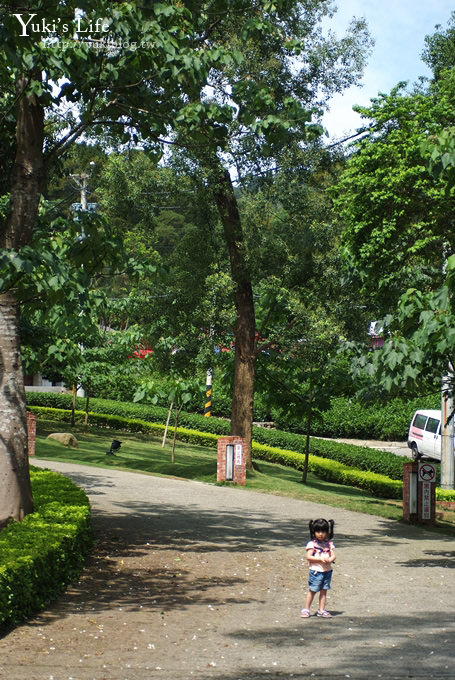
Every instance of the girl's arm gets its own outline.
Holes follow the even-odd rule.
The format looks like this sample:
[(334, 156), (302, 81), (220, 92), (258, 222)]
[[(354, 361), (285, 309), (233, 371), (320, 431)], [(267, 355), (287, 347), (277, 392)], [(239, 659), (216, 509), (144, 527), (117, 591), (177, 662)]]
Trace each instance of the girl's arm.
[(311, 548), (306, 550), (306, 554), (307, 560), (310, 564), (313, 563), (327, 563), (329, 560), (329, 554), (327, 553), (317, 553), (317, 555), (313, 555), (313, 548)]
[(334, 562), (336, 558), (335, 550), (332, 544), (329, 552), (321, 552), (316, 555), (313, 555), (313, 548), (306, 549), (306, 555), (309, 563), (318, 563), (325, 564)]

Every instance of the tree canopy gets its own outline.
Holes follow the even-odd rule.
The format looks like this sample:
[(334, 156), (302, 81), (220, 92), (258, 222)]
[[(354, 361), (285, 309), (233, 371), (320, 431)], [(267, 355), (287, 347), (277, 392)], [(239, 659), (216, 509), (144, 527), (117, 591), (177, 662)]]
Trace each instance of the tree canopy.
[(454, 313), (453, 302), (455, 177), (454, 118), (455, 73), (452, 48), (454, 29), (452, 14), (447, 30), (436, 27), (436, 32), (427, 38), (423, 57), (433, 70), (433, 78), (407, 90), (401, 83), (388, 95), (384, 94), (373, 100), (371, 106), (360, 111), (369, 122), (363, 137), (355, 143), (344, 174), (335, 190), (335, 201), (346, 221), (344, 242), (351, 267), (362, 280), (363, 288), (376, 303), (377, 314), (383, 318), (381, 323), (384, 345), (380, 350), (361, 352), (354, 363), (355, 368), (368, 374), (379, 389), (396, 392), (401, 395), (440, 391), (443, 377), (446, 396), (453, 393), (454, 346)]
[(5, 366), (0, 402), (0, 467), (5, 486), (0, 505), (0, 527), (12, 518), (20, 519), (33, 508), (27, 462), (25, 399), (19, 349), (19, 302), (12, 284), (16, 274), (29, 274), (36, 264), (32, 243), (35, 238), (40, 202), (51, 166), (80, 136), (109, 129), (111, 143), (124, 143), (136, 138), (128, 112), (139, 110), (146, 87), (149, 102), (156, 115), (148, 117), (147, 136), (150, 144), (157, 146), (175, 114), (174, 102), (181, 83), (187, 79), (198, 81), (211, 52), (195, 34), (189, 11), (180, 2), (140, 4), (130, 3), (111, 4), (97, 1), (45, 3), (38, 0), (16, 12), (10, 7), (0, 10), (0, 36), (2, 43), (0, 58), (1, 112), (2, 165), (0, 180), (5, 196), (0, 214), (0, 246), (7, 251), (3, 261), (5, 286), (0, 296), (0, 346)]
[[(250, 440), (254, 381), (254, 364), (258, 351), (252, 279), (243, 223), (231, 174), (235, 170), (238, 179), (274, 168), (286, 149), (320, 136), (319, 116), (329, 96), (358, 80), (370, 42), (363, 20), (354, 20), (345, 38), (321, 34), (321, 20), (334, 12), (330, 0), (289, 1), (247, 0), (182, 1), (111, 4), (92, 0), (58, 2), (51, 5), (38, 0), (19, 10), (3, 9), (0, 14), (0, 34), (3, 48), (0, 57), (1, 104), (3, 151), (1, 184), (4, 195), (0, 233), (4, 286), (0, 301), (0, 338), (8, 338), (8, 348), (4, 347), (9, 382), (0, 405), (1, 425), (0, 469), (8, 469), (6, 501), (0, 509), (0, 525), (12, 517), (18, 518), (32, 508), (27, 476), (24, 395), (18, 355), (19, 301), (17, 282), (25, 282), (29, 273), (37, 286), (55, 282), (54, 291), (63, 283), (57, 272), (40, 274), (34, 247), (40, 237), (39, 214), (51, 171), (64, 153), (80, 138), (103, 137), (103, 144), (111, 150), (137, 144), (160, 157), (165, 144), (172, 144), (202, 176), (218, 212), (230, 268), (235, 314), (235, 372), (232, 429)], [(49, 228), (49, 241), (88, 268), (81, 255), (90, 241), (108, 233), (108, 227), (95, 220), (81, 225), (80, 237), (70, 243)], [(178, 213), (162, 215), (154, 227), (155, 235), (161, 230), (161, 245), (171, 243), (181, 222)], [(150, 229), (149, 219), (143, 215), (141, 229)], [(115, 245), (110, 252), (115, 260)]]
[(354, 143), (346, 170), (335, 190), (335, 203), (347, 225), (343, 239), (353, 269), (361, 278), (364, 288), (376, 302), (378, 314), (387, 313), (408, 286), (431, 288), (441, 283), (444, 258), (454, 249), (454, 195), (446, 190), (446, 182), (429, 174), (422, 153), (422, 145), (430, 134), (435, 134), (444, 122), (453, 120), (453, 75), (449, 76), (428, 91), (416, 90), (408, 92), (402, 83), (388, 95), (381, 95), (372, 101), (371, 107), (359, 110), (369, 122), (369, 130), (360, 140)]

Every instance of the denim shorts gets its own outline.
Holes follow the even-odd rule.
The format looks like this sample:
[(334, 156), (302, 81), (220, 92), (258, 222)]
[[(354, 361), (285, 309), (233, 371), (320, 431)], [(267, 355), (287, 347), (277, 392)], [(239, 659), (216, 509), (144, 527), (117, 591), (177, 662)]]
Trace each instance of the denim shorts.
[(309, 572), (309, 590), (313, 592), (318, 592), (322, 590), (329, 590), (331, 582), (332, 574), (332, 570), (324, 572), (321, 572), (310, 569)]

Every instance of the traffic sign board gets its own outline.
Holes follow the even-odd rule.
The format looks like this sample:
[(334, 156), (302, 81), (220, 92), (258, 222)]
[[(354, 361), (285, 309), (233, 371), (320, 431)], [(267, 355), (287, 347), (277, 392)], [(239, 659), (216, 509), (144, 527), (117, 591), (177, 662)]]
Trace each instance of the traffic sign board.
[(436, 469), (434, 464), (430, 463), (419, 463), (418, 476), (418, 480), (421, 482), (435, 482), (436, 473)]

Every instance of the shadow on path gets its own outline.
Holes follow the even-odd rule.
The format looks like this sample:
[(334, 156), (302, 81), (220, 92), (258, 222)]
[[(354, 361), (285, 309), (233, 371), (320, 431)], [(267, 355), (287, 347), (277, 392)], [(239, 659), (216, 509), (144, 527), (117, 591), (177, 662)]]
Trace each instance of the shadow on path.
[[(67, 473), (92, 496), (96, 546), (79, 581), (43, 614), (14, 632), (4, 646), (4, 665), (13, 660), (24, 677), (37, 677), (29, 649), (35, 649), (43, 670), (38, 680), (45, 680), (50, 657), (41, 655), (43, 630), (56, 648), (51, 660), (62, 665), (61, 678), (125, 680), (160, 677), (164, 680), (186, 680), (190, 675), (201, 680), (277, 680), (281, 678), (437, 678), (452, 679), (455, 653), (455, 625), (451, 571), (438, 573), (433, 567), (452, 570), (455, 563), (453, 539), (400, 523), (334, 509), (337, 542), (342, 547), (334, 601), (335, 616), (329, 620), (318, 618), (300, 619), (298, 601), (305, 589), (301, 565), (302, 547), (307, 539), (307, 521), (324, 506), (241, 491), (154, 478), (77, 469)], [(70, 672), (70, 652), (79, 664), (78, 634), (86, 633), (84, 645), (92, 645), (86, 675)], [(157, 649), (137, 650), (139, 626)], [(87, 636), (86, 630), (100, 622), (106, 631), (102, 640)], [(260, 561), (262, 572), (254, 569)], [(218, 666), (210, 667), (216, 657)]]

